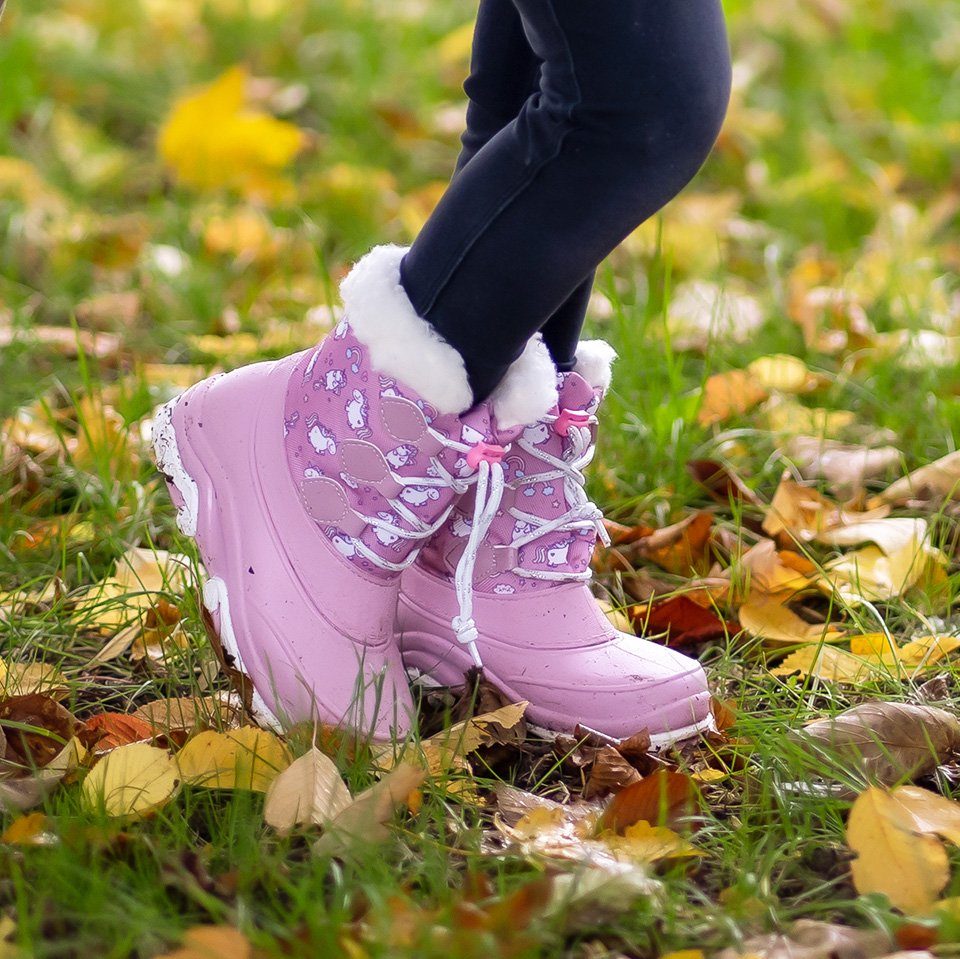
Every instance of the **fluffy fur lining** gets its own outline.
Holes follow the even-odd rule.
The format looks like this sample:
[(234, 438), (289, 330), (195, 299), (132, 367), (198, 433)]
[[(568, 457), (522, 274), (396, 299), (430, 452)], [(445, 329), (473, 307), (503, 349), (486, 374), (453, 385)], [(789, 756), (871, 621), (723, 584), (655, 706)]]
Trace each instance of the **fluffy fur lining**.
[(417, 314), (400, 281), (399, 264), (407, 248), (392, 244), (376, 246), (359, 260), (341, 283), (340, 289), (347, 319), (354, 334), (367, 347), (372, 366), (380, 373), (398, 380), (443, 414), (459, 414), (474, 404), (462, 356)]
[(586, 340), (579, 343), (576, 353), (576, 363), (574, 370), (595, 389), (599, 389), (604, 393), (609, 389), (612, 378), (612, 364), (617, 357), (617, 353), (610, 344), (602, 340)]
[(521, 356), (510, 365), (505, 376), (491, 395), (490, 400), (497, 424), (502, 429), (511, 429), (517, 426), (535, 424), (558, 403), (557, 371), (540, 334), (536, 334), (527, 344)]

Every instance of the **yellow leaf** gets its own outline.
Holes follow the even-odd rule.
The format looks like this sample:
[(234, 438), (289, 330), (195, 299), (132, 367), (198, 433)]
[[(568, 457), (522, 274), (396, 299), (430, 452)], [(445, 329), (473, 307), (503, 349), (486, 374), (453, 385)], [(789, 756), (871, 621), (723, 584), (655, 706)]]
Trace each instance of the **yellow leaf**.
[(200, 190), (228, 189), (237, 191), (250, 198), (281, 199), (292, 194), (292, 185), (278, 175), (304, 146), (304, 134), (296, 126), (246, 106), (247, 73), (243, 67), (235, 65), (203, 89), (185, 95), (176, 102), (159, 132), (158, 146), (161, 157), (184, 184)]
[(468, 63), (472, 47), (475, 25), (474, 21), (470, 20), (450, 32), (440, 40), (437, 46), (437, 50), (440, 62), (446, 66), (460, 65)]
[(775, 668), (770, 671), (773, 676), (788, 676), (798, 672), (803, 676), (810, 676), (834, 682), (853, 684), (859, 684), (880, 676), (890, 675), (889, 667), (881, 668), (878, 663), (867, 660), (845, 650), (834, 647), (814, 645), (804, 647), (790, 654)]
[(857, 798), (850, 812), (846, 833), (848, 844), (857, 855), (851, 867), (855, 889), (861, 894), (880, 893), (886, 895), (893, 906), (909, 913), (927, 913), (949, 879), (948, 859), (944, 848), (937, 838), (915, 834), (912, 825), (913, 819), (885, 789), (870, 787)]
[(738, 616), (741, 626), (752, 636), (776, 643), (801, 644), (832, 643), (841, 641), (845, 634), (829, 624), (810, 624), (803, 620), (785, 604), (783, 597), (770, 596), (757, 593), (750, 597), (739, 609)]
[(607, 601), (598, 598), (596, 602), (605, 616), (609, 621), (618, 631), (632, 635), (635, 633), (631, 620), (624, 612), (622, 608), (616, 607)]
[(653, 826), (649, 822), (641, 820), (628, 827), (622, 836), (611, 836), (601, 835), (600, 839), (617, 852), (623, 853), (634, 861), (652, 862), (669, 859), (696, 857), (702, 854), (699, 850), (671, 829), (664, 826)]
[(281, 248), (279, 235), (265, 215), (252, 208), (243, 208), (223, 214), (211, 216), (203, 227), (203, 244), (210, 253), (232, 256), (247, 262), (270, 262), (276, 258)]
[(908, 816), (913, 830), (924, 835), (937, 834), (955, 845), (960, 845), (960, 803), (920, 787), (909, 785), (896, 788), (891, 794)]
[(55, 841), (55, 836), (47, 831), (48, 821), (45, 813), (35, 812), (20, 817), (13, 821), (0, 836), (0, 843), (15, 845), (48, 845)]
[(756, 380), (760, 386), (769, 391), (776, 391), (790, 393), (801, 393), (808, 392), (816, 388), (818, 381), (803, 361), (797, 357), (786, 354), (775, 354), (756, 359), (747, 366), (746, 372)]
[(184, 783), (214, 789), (243, 789), (264, 793), (276, 777), (289, 766), (291, 761), (288, 749), (274, 733), (254, 727), (249, 726), (223, 733), (213, 731), (203, 732), (191, 738), (177, 755), (177, 760)]
[(311, 747), (310, 751), (297, 759), (274, 779), (267, 791), (264, 809), (264, 820), (278, 831), (285, 832), (297, 825), (305, 823), (319, 825), (328, 823), (352, 803), (352, 797), (334, 762), (317, 748)]
[(176, 763), (167, 751), (141, 741), (114, 749), (94, 767), (83, 782), (83, 796), (88, 807), (97, 810), (102, 809), (109, 817), (140, 817), (162, 806), (172, 798), (179, 786), (179, 777)]

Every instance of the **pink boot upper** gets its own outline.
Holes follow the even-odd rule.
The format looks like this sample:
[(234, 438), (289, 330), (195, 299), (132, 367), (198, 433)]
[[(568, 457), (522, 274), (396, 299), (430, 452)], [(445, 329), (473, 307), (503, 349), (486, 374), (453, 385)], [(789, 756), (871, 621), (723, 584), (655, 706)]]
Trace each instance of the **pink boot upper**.
[[(496, 432), (502, 445), (510, 444), (499, 468), (503, 477), (496, 510), (488, 510), (483, 531), (475, 531), (478, 487), (467, 493), (403, 579), (398, 618), (398, 633), (406, 665), (443, 684), (457, 685), (471, 662), (481, 662), (488, 675), (511, 695), (529, 700), (529, 717), (549, 729), (572, 730), (578, 723), (618, 737), (647, 727), (656, 741), (670, 741), (707, 723), (710, 699), (700, 664), (663, 647), (616, 631), (600, 611), (589, 590), (589, 564), (598, 534), (603, 536), (602, 515), (586, 496), (582, 471), (593, 457), (597, 410), (608, 383), (613, 350), (603, 342), (581, 343), (576, 371), (560, 375), (558, 404), (530, 425)], [(458, 637), (440, 626), (450, 615), (463, 619), (465, 608), (475, 628), (472, 649), (463, 630)], [(472, 573), (472, 590), (464, 581), (466, 568)]]

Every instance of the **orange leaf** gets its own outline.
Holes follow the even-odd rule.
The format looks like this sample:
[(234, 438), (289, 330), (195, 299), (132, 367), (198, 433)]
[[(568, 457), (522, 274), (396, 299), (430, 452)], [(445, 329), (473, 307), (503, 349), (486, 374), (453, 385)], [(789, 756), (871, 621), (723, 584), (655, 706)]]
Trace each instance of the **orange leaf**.
[(609, 829), (619, 832), (640, 821), (663, 825), (689, 814), (695, 805), (699, 794), (696, 785), (690, 776), (668, 770), (661, 769), (617, 793), (607, 806), (598, 823), (598, 832)]

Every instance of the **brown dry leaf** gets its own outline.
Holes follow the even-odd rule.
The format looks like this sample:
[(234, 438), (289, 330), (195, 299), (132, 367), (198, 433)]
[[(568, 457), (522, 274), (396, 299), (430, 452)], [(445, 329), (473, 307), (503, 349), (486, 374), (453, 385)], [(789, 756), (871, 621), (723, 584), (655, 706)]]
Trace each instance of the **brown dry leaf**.
[(716, 959), (744, 959), (749, 956), (755, 959), (849, 959), (877, 959), (888, 956), (894, 948), (893, 940), (887, 931), (874, 929), (860, 929), (805, 919), (801, 919), (794, 923), (787, 932), (762, 934), (745, 940), (739, 949), (729, 948), (717, 954)]
[(710, 541), (714, 519), (713, 514), (707, 511), (699, 511), (670, 526), (655, 530), (636, 539), (633, 548), (639, 556), (658, 565), (669, 572), (684, 576), (706, 573), (710, 566)]
[(145, 721), (153, 729), (154, 733), (189, 732), (201, 726), (221, 724), (229, 726), (237, 726), (242, 713), (242, 706), (238, 703), (227, 702), (216, 696), (204, 697), (177, 697), (152, 701), (137, 709), (131, 717)]
[(67, 775), (77, 768), (83, 757), (85, 751), (78, 739), (73, 738), (63, 748), (44, 768), (30, 775), (14, 777), (0, 777), (0, 811), (24, 810), (36, 805), (54, 790)]
[(866, 513), (850, 513), (812, 488), (799, 484), (786, 473), (777, 488), (763, 523), (763, 529), (770, 537), (785, 539), (788, 546), (791, 541), (810, 542), (830, 530), (856, 522), (881, 518), (887, 515), (890, 509), (881, 507)]
[(812, 624), (804, 620), (787, 605), (787, 597), (755, 593), (738, 610), (739, 623), (747, 633), (768, 643), (797, 645), (841, 642), (845, 637), (844, 632), (829, 624)]
[(422, 743), (423, 752), (429, 758), (436, 756), (465, 756), (490, 743), (504, 732), (515, 728), (523, 720), (528, 704), (524, 702), (512, 704), (453, 725), (449, 729), (436, 734)]
[(769, 396), (769, 390), (746, 370), (731, 370), (726, 372), (710, 376), (704, 384), (702, 400), (698, 414), (699, 425), (707, 427), (719, 423), (734, 416), (746, 413)]
[(630, 614), (638, 634), (648, 636), (666, 633), (667, 645), (673, 648), (697, 645), (711, 641), (720, 640), (739, 632), (739, 625), (731, 621), (723, 621), (712, 608), (705, 607), (683, 594), (658, 602), (630, 607)]
[(274, 779), (267, 791), (264, 809), (264, 820), (283, 834), (300, 824), (327, 825), (352, 803), (352, 797), (334, 762), (318, 749), (312, 746), (309, 751), (297, 759)]
[(125, 329), (134, 325), (140, 314), (143, 306), (141, 292), (137, 290), (107, 291), (81, 301), (74, 306), (78, 324), (82, 327), (104, 330)]
[(893, 906), (909, 913), (927, 913), (950, 878), (946, 852), (940, 841), (931, 836), (918, 835), (912, 828), (913, 818), (885, 789), (870, 786), (855, 801), (849, 815), (846, 833), (847, 843), (857, 855), (851, 866), (854, 886), (861, 895), (880, 893), (886, 895)]
[(63, 358), (76, 359), (82, 354), (102, 361), (113, 359), (119, 354), (122, 342), (120, 337), (111, 333), (97, 332), (69, 327), (35, 325), (25, 329), (6, 327), (0, 327), (0, 348), (5, 347), (15, 342), (32, 342), (50, 348)]
[(601, 747), (597, 752), (583, 795), (586, 800), (615, 792), (640, 781), (640, 774), (614, 745)]
[(879, 495), (878, 500), (889, 504), (900, 505), (916, 500), (941, 499), (945, 497), (956, 498), (960, 495), (960, 451), (955, 451), (931, 463), (919, 468), (891, 485)]
[(857, 772), (866, 780), (890, 786), (901, 780), (924, 776), (956, 755), (960, 747), (960, 720), (944, 710), (932, 706), (891, 702), (866, 702), (834, 716), (818, 720), (791, 734), (791, 740), (819, 759), (826, 760), (842, 773)]
[(6, 749), (2, 765), (4, 771), (9, 772), (17, 766), (22, 771), (30, 771), (44, 768), (60, 754), (66, 744), (74, 735), (78, 725), (74, 716), (53, 698), (37, 693), (9, 697), (0, 701), (0, 729), (5, 737)]
[(154, 735), (153, 728), (143, 720), (133, 715), (118, 713), (101, 713), (88, 718), (85, 723), (79, 737), (86, 747), (99, 756), (124, 745), (151, 740)]
[(725, 506), (732, 502), (737, 503), (745, 502), (757, 506), (762, 505), (759, 497), (750, 489), (739, 475), (729, 466), (713, 460), (691, 460), (686, 465), (687, 470), (691, 475), (716, 501)]
[(240, 931), (228, 926), (207, 925), (194, 927), (186, 931), (183, 938), (183, 944), (180, 948), (157, 957), (157, 959), (252, 959), (253, 949), (249, 941)]
[(184, 782), (190, 785), (213, 789), (242, 789), (264, 793), (276, 777), (290, 765), (291, 759), (288, 749), (273, 732), (249, 726), (223, 733), (212, 731), (202, 732), (192, 737), (177, 755), (177, 762)]
[(390, 835), (386, 824), (398, 808), (407, 803), (410, 796), (422, 783), (426, 777), (426, 770), (408, 763), (401, 763), (370, 788), (361, 793), (328, 824), (328, 831), (312, 847), (317, 855), (340, 855), (353, 841), (376, 842), (381, 841)]
[(84, 780), (81, 793), (87, 806), (94, 811), (103, 811), (108, 817), (127, 818), (140, 818), (165, 805), (176, 793), (180, 784), (180, 777), (176, 762), (166, 750), (141, 742), (125, 745), (113, 750), (97, 763)]
[(661, 768), (617, 793), (608, 803), (597, 825), (598, 831), (609, 830), (620, 833), (641, 820), (657, 825), (671, 824), (690, 815), (698, 804), (699, 791), (690, 776)]
[[(763, 539), (740, 556), (736, 564), (736, 572), (748, 574), (748, 581), (744, 586), (751, 592), (759, 592), (767, 594), (785, 594), (789, 597), (809, 587), (813, 581), (816, 568), (812, 562), (802, 555), (790, 550), (778, 550), (774, 541)], [(732, 579), (735, 572), (733, 568), (725, 573)]]

